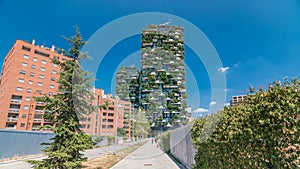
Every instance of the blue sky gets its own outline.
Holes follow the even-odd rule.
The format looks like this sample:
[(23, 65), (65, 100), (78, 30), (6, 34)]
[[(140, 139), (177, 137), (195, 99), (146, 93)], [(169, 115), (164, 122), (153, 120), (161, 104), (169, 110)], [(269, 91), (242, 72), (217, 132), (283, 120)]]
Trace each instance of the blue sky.
[[(150, 1), (132, 0), (107, 1), (101, 0), (67, 0), (63, 1), (53, 0), (36, 1), (6, 0), (0, 0), (0, 65), (10, 48), (17, 39), (28, 40), (36, 39), (37, 44), (49, 46), (53, 44), (62, 48), (69, 47), (60, 35), (69, 36), (74, 35), (74, 26), (79, 26), (85, 40), (90, 38), (98, 29), (116, 19), (131, 14), (143, 12), (159, 12), (171, 14), (182, 18), (197, 26), (209, 39), (218, 53), (223, 65), (219, 72), (226, 74), (227, 88), (227, 103), (232, 95), (244, 94), (244, 90), (248, 88), (250, 82), (254, 87), (265, 86), (275, 80), (282, 80), (284, 76), (293, 77), (300, 77), (300, 61), (300, 2), (296, 0), (254, 0), (250, 1), (232, 0), (196, 0), (192, 1), (170, 0), (154, 0)], [(101, 65), (106, 71), (97, 74), (96, 86), (110, 92), (113, 73), (125, 57), (140, 49), (140, 36), (134, 36), (121, 41), (107, 53)], [(208, 74), (202, 62), (193, 59), (195, 54), (186, 46), (186, 59), (192, 73), (197, 75), (196, 82), (199, 88), (189, 88), (191, 97), (195, 99), (194, 90), (200, 91), (200, 104), (194, 99), (188, 99), (193, 109), (201, 107), (200, 112), (208, 109), (211, 102), (211, 87)]]

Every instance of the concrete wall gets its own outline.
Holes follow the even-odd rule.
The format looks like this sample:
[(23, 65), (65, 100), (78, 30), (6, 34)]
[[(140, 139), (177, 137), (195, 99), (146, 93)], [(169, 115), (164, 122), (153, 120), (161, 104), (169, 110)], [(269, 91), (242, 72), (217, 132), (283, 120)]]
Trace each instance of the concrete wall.
[(196, 149), (191, 141), (190, 134), (190, 128), (192, 127), (192, 123), (188, 125), (181, 128), (177, 129), (170, 133), (170, 150), (171, 154), (179, 160), (188, 168), (192, 168), (192, 165), (195, 164), (194, 157), (196, 153)]
[(15, 155), (20, 156), (27, 155), (43, 153), (42, 152), (41, 150), (45, 147), (40, 145), (42, 144), (40, 143), (50, 142), (50, 138), (51, 138), (55, 135), (51, 133), (45, 133), (29, 131), (24, 131), (10, 130), (0, 129), (0, 159), (5, 158), (11, 157)]

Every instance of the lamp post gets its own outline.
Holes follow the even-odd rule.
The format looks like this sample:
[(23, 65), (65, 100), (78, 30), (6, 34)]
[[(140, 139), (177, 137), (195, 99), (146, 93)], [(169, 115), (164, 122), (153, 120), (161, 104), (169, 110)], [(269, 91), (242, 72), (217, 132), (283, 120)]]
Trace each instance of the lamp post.
[(118, 96), (114, 97), (116, 98), (116, 122), (115, 137), (115, 151), (114, 152), (116, 155), (117, 151), (117, 139), (118, 133), (117, 135), (118, 123), (118, 117), (119, 119), (118, 114), (118, 107), (119, 107), (118, 103), (119, 101), (119, 97)]

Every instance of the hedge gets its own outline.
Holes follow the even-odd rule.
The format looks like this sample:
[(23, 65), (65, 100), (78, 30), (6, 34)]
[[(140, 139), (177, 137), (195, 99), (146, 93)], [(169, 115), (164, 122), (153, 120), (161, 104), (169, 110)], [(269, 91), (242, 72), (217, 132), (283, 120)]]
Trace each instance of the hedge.
[(242, 102), (230, 107), (226, 107), (221, 111), (196, 121), (192, 129), (192, 139), (198, 151), (195, 157), (196, 165), (193, 167), (202, 169), (211, 168), (300, 168), (300, 112), (300, 84), (298, 79), (290, 80), (286, 79), (282, 84), (278, 81), (270, 84), (267, 90), (260, 89), (251, 94)]

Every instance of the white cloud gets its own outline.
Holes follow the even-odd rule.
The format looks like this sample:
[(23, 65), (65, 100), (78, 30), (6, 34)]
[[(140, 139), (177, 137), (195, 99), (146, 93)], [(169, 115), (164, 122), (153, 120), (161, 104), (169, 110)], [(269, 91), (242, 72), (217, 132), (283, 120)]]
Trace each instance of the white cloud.
[(226, 92), (230, 90), (227, 88), (224, 89), (225, 93)]
[(229, 69), (229, 67), (220, 67), (218, 70), (219, 72), (226, 73)]
[(230, 106), (230, 103), (225, 103), (224, 106)]
[(210, 106), (218, 104), (215, 102), (217, 101), (212, 101), (210, 104)]
[(208, 110), (203, 108), (199, 108), (193, 111), (195, 113), (201, 113), (208, 112)]
[(239, 62), (235, 63), (234, 66), (235, 67), (239, 67), (241, 64), (240, 60)]

